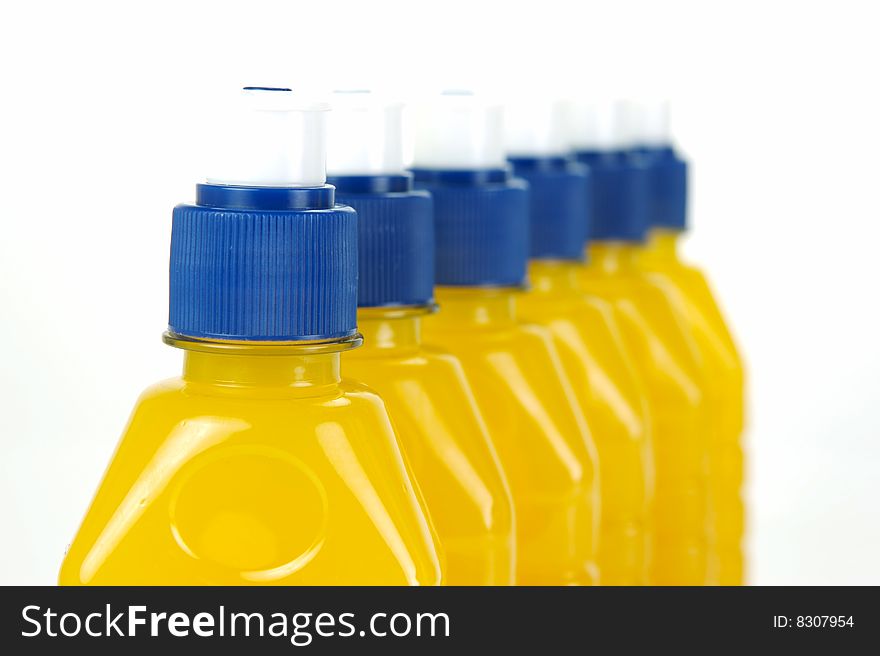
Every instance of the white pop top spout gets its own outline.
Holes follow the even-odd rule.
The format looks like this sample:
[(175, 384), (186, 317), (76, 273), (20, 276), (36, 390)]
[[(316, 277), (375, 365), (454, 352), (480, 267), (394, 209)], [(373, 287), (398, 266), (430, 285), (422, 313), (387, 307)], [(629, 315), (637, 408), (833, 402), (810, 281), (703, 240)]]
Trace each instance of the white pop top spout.
[(403, 103), (382, 99), (368, 91), (337, 91), (332, 94), (332, 110), (329, 115), (327, 168), (330, 176), (399, 174), (404, 172), (402, 117)]
[(207, 181), (211, 184), (268, 187), (314, 187), (326, 183), (326, 115), (330, 104), (307, 100), (296, 95), (289, 89), (266, 87), (245, 87), (235, 105), (217, 128), (224, 132), (218, 138), (218, 154), (211, 160)]
[(633, 138), (639, 146), (656, 147), (670, 146), (672, 142), (670, 123), (670, 101), (659, 99), (640, 99), (631, 103), (631, 116)]
[(505, 108), (504, 120), (505, 128), (505, 144), (507, 152), (511, 157), (550, 157), (566, 155), (569, 148), (566, 140), (565, 125), (565, 105), (560, 101), (555, 101), (524, 98), (510, 103)]
[(567, 103), (567, 140), (571, 149), (578, 151), (609, 151), (629, 148), (635, 145), (631, 118), (632, 112), (625, 101), (602, 101), (572, 100)]
[(430, 102), (421, 104), (417, 109), (415, 120), (415, 140), (414, 167), (432, 169), (487, 169), (507, 166), (504, 144), (503, 110), (501, 104), (485, 99), (467, 91), (445, 91)]

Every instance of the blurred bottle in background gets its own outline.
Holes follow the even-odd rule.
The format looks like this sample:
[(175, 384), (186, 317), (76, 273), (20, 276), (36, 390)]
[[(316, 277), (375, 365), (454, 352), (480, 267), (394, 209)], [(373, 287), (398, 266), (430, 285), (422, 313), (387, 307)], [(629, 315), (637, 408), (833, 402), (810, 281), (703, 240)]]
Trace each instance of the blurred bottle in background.
[(592, 584), (597, 582), (596, 550), (599, 516), (599, 490), (595, 448), (583, 414), (548, 329), (519, 321), (516, 302), (526, 278), (529, 228), (527, 183), (511, 177), (504, 150), (501, 106), (471, 94), (450, 92), (417, 109), (414, 172), (417, 187), (431, 191), (435, 205), (437, 298), (440, 311), (425, 319), (425, 342), (440, 345), (455, 354), (463, 364), (509, 482), (516, 515), (517, 537), (517, 583), (531, 585)]
[(449, 352), (422, 344), (422, 320), (434, 310), (434, 235), (432, 199), (427, 191), (413, 189), (413, 177), (403, 166), (401, 104), (361, 90), (332, 93), (328, 140), (328, 182), (336, 187), (338, 202), (353, 206), (358, 213), (358, 328), (364, 336), (364, 346), (343, 356), (343, 372), (377, 389), (385, 401), (436, 528), (446, 559), (447, 583), (454, 585), (509, 585), (514, 582), (515, 542), (513, 509), (507, 482), (459, 360)]
[(545, 326), (552, 334), (564, 367), (587, 418), (599, 453), (602, 508), (598, 558), (602, 585), (642, 585), (647, 583), (650, 516), (653, 493), (653, 466), (646, 398), (609, 302), (582, 292), (578, 278), (584, 259), (591, 191), (588, 167), (571, 159), (565, 139), (562, 103), (531, 97), (510, 102), (505, 110), (506, 146), (515, 175), (528, 181), (530, 189), (530, 238), (529, 289), (517, 301), (524, 319)]
[(584, 293), (611, 303), (616, 309), (620, 327), (648, 397), (655, 468), (654, 520), (650, 583), (665, 585), (700, 585), (709, 582), (709, 409), (706, 402), (706, 377), (695, 340), (662, 288), (654, 283), (640, 266), (639, 257), (647, 235), (649, 168), (642, 154), (633, 153), (618, 104), (575, 101), (568, 104), (567, 119), (569, 142), (577, 159), (589, 167), (593, 194), (589, 241), (584, 266), (579, 269), (579, 282)]
[(734, 340), (703, 273), (680, 259), (678, 246), (687, 229), (687, 192), (688, 166), (675, 149), (670, 130), (669, 102), (660, 101), (631, 102), (625, 111), (630, 115), (632, 141), (636, 152), (644, 156), (649, 166), (649, 200), (648, 211), (650, 230), (640, 260), (650, 278), (663, 288), (696, 341), (709, 380), (707, 400), (712, 417), (710, 455), (710, 510), (711, 532), (710, 569), (713, 580), (723, 585), (741, 585), (744, 581), (743, 541), (745, 512), (741, 492), (743, 481), (744, 460), (741, 440), (744, 424), (744, 367)]

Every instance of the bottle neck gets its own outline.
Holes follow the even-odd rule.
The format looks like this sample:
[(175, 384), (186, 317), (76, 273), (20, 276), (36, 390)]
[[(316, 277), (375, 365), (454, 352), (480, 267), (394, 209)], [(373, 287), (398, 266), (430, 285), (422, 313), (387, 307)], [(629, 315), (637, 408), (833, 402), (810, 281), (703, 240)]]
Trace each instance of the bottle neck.
[(656, 262), (673, 262), (678, 260), (678, 246), (682, 231), (668, 228), (654, 228), (649, 233), (648, 239), (643, 249), (643, 257), (648, 260)]
[(516, 322), (516, 295), (520, 290), (512, 288), (436, 287), (435, 293), (440, 309), (433, 321), (436, 325), (478, 327), (503, 327)]
[(358, 308), (358, 328), (364, 338), (364, 345), (352, 357), (372, 357), (418, 351), (422, 342), (422, 318), (429, 310), (425, 308)]
[(534, 294), (545, 295), (565, 294), (573, 292), (578, 292), (579, 288), (578, 274), (581, 264), (580, 262), (557, 260), (530, 260), (529, 265), (529, 280), (531, 284), (530, 292)]
[(631, 271), (637, 269), (640, 250), (644, 247), (643, 243), (617, 241), (590, 241), (587, 247), (587, 264), (593, 269), (608, 274)]
[(166, 343), (184, 350), (183, 378), (187, 383), (210, 386), (229, 391), (254, 389), (271, 390), (285, 396), (315, 396), (331, 393), (337, 388), (341, 380), (340, 367), (340, 352), (361, 345), (360, 336), (332, 342), (254, 344), (250, 343), (191, 340), (165, 333)]

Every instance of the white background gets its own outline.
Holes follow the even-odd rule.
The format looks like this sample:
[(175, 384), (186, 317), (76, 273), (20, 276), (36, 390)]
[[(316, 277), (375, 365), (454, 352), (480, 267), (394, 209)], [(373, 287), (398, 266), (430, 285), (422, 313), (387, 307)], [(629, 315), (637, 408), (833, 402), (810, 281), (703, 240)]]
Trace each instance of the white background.
[(452, 86), (540, 92), (663, 93), (673, 99), (677, 139), (692, 161), (692, 235), (686, 251), (709, 271), (748, 359), (750, 378), (749, 484), (751, 581), (755, 583), (880, 583), (880, 331), (878, 305), (880, 218), (880, 124), (878, 17), (868, 2), (561, 2), (259, 2), (154, 2), (3, 2), (0, 18), (0, 377), (0, 583), (53, 583), (67, 542), (71, 539), (140, 389), (180, 370), (181, 354), (159, 342), (167, 315), (167, 264), (171, 207), (193, 197), (193, 185), (203, 177), (199, 162), (206, 99), (218, 90), (250, 85), (373, 87), (408, 92)]

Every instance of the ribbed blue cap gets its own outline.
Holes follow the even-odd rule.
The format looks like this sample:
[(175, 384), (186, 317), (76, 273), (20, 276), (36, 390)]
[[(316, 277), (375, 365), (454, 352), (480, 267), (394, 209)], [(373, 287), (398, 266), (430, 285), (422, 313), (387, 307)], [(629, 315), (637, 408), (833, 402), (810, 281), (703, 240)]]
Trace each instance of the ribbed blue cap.
[(645, 147), (637, 150), (647, 161), (650, 171), (650, 190), (649, 221), (651, 226), (683, 230), (686, 228), (688, 166), (686, 161), (679, 157), (671, 146), (663, 147)]
[(584, 246), (588, 233), (591, 191), (588, 167), (565, 157), (509, 157), (515, 175), (528, 181), (530, 194), (530, 258), (537, 259), (582, 260), (584, 253)]
[(433, 304), (435, 252), (432, 198), (428, 192), (414, 190), (412, 174), (356, 176), (331, 176), (327, 181), (337, 188), (337, 200), (356, 209), (358, 216), (358, 307), (419, 306)]
[(649, 167), (642, 155), (626, 150), (580, 151), (575, 153), (576, 160), (589, 165), (592, 182), (592, 217), (589, 240), (639, 242), (644, 240), (649, 226), (649, 196), (650, 180)]
[(529, 231), (528, 184), (523, 180), (511, 177), (509, 168), (464, 170), (414, 169), (416, 187), (430, 191), (434, 201), (436, 257), (436, 284), (452, 286), (490, 286), (501, 287), (524, 285), (529, 249)]
[(356, 333), (357, 255), (357, 215), (353, 209), (335, 204), (333, 186), (307, 188), (276, 188), (212, 185), (197, 185), (196, 205), (179, 205), (174, 209), (171, 241), (169, 331), (181, 335), (208, 339), (268, 341), (324, 340), (348, 337)]

